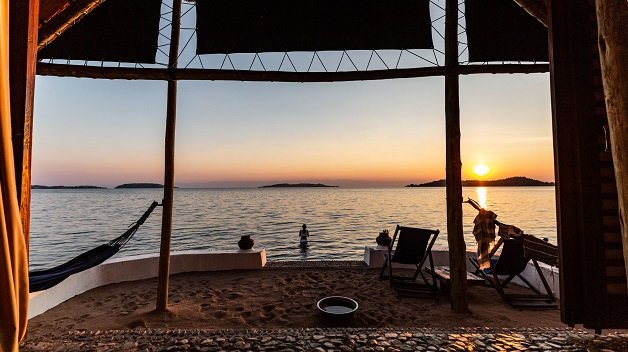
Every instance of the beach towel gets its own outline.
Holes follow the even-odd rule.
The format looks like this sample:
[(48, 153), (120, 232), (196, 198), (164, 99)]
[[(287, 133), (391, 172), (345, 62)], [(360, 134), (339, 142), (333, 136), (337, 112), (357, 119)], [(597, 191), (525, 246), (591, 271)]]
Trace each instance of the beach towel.
[(483, 209), (480, 209), (478, 214), (474, 220), (474, 226), (473, 233), (477, 242), (477, 259), (480, 270), (490, 268), (490, 262), (489, 253), (495, 239), (495, 220), (497, 215), (491, 211)]

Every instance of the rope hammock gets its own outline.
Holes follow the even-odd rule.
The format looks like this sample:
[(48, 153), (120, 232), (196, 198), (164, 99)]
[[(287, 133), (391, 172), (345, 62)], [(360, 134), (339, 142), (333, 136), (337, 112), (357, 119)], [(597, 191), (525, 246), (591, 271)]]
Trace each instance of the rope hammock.
[(53, 268), (43, 270), (33, 271), (29, 273), (29, 278), (30, 292), (35, 292), (45, 290), (58, 284), (67, 278), (72, 275), (96, 266), (115, 255), (133, 236), (153, 211), (159, 205), (155, 200), (143, 215), (123, 234), (107, 243), (81, 254), (65, 263)]

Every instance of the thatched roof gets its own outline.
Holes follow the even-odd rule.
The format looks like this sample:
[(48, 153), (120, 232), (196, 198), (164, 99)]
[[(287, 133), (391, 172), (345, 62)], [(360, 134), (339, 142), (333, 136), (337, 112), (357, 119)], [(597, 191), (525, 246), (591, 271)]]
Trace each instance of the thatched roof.
[(95, 0), (79, 0), (70, 2), (59, 0), (43, 0), (40, 12), (40, 27), (39, 31), (40, 47), (38, 58), (57, 58), (96, 61), (131, 62), (154, 63), (157, 49), (157, 38), (159, 34), (159, 27), (161, 4), (161, 0)]
[[(386, 2), (392, 9), (381, 8), (381, 2), (370, 0), (349, 0), (341, 3), (329, 0), (273, 1), (271, 6), (261, 6), (259, 1), (241, 0), (236, 12), (234, 3), (227, 0), (196, 0), (197, 12), (197, 54), (242, 52), (247, 53), (263, 52), (380, 49), (415, 49), (431, 47), (431, 32), (428, 5), (430, 0), (398, 0)], [(75, 60), (147, 63), (154, 63), (159, 33), (161, 0), (40, 0), (40, 46), (39, 59), (51, 58)], [(466, 20), (470, 62), (499, 61), (547, 61), (547, 34), (545, 29), (514, 2), (499, 0), (465, 0)], [(515, 0), (529, 12), (542, 15), (544, 0)], [(329, 16), (329, 10), (321, 11), (320, 3), (331, 6), (343, 16)], [(415, 30), (407, 31), (413, 22), (419, 24)], [(376, 12), (372, 10), (375, 5), (379, 6)], [(408, 7), (421, 10), (409, 11)]]

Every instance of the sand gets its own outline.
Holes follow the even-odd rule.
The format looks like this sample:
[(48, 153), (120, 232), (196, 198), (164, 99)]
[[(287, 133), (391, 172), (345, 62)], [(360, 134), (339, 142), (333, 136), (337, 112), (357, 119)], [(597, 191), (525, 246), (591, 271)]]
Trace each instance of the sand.
[[(30, 320), (29, 338), (66, 333), (70, 330), (97, 330), (145, 328), (226, 329), (329, 327), (423, 327), (442, 328), (465, 327), (498, 327), (513, 328), (536, 327), (566, 327), (560, 321), (559, 310), (533, 311), (518, 311), (506, 304), (492, 287), (469, 286), (470, 315), (452, 313), (448, 296), (438, 299), (395, 298), (387, 280), (378, 280), (378, 270), (362, 268), (280, 268), (270, 269), (179, 274), (171, 277), (170, 286), (169, 311), (165, 313), (154, 313), (157, 280), (153, 279), (103, 286), (80, 295)], [(316, 301), (331, 294), (352, 297), (360, 304), (358, 313), (352, 320), (340, 323), (328, 320), (317, 311)]]

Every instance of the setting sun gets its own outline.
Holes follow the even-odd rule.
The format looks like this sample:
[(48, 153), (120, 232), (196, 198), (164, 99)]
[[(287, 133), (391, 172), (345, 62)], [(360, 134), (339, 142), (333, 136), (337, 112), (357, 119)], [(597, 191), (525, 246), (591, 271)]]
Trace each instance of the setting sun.
[(473, 171), (476, 175), (480, 176), (482, 176), (486, 175), (489, 171), (490, 170), (488, 166), (480, 163), (481, 164), (477, 164), (473, 167)]

